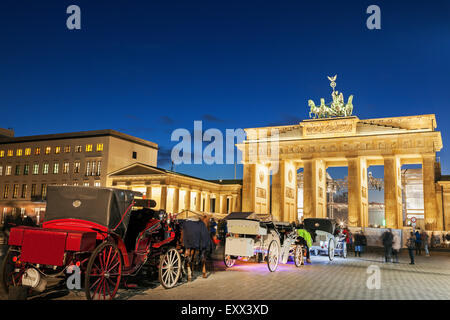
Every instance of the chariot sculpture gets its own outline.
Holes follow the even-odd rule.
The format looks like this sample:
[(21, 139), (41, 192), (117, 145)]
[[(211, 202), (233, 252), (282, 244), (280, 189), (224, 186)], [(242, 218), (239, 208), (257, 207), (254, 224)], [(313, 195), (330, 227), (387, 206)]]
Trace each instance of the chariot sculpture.
[(310, 108), (309, 117), (314, 119), (319, 118), (344, 117), (352, 116), (353, 106), (352, 102), (353, 98), (353, 94), (349, 96), (347, 103), (345, 103), (343, 93), (340, 93), (335, 89), (336, 85), (335, 81), (337, 77), (337, 74), (333, 77), (327, 77), (331, 81), (330, 85), (333, 90), (331, 94), (332, 98), (332, 102), (328, 105), (325, 104), (325, 99), (323, 98), (320, 99), (320, 106), (316, 106), (313, 100), (308, 100), (308, 104)]

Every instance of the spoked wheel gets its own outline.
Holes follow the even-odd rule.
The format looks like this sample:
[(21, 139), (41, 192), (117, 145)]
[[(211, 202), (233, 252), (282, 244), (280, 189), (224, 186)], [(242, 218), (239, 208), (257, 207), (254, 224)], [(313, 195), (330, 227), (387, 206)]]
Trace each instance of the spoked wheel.
[(237, 259), (232, 259), (230, 255), (225, 255), (224, 258), (224, 263), (227, 268), (230, 268), (235, 264), (236, 260)]
[(104, 242), (95, 249), (89, 260), (86, 272), (85, 281), (85, 292), (87, 300), (112, 300), (118, 291), (122, 273), (122, 259), (120, 253), (115, 244), (108, 242)]
[(273, 272), (277, 269), (279, 261), (279, 246), (277, 242), (278, 241), (272, 240), (270, 244), (269, 245), (267, 260), (267, 264), (270, 271)]
[(301, 245), (296, 245), (294, 250), (294, 262), (296, 267), (301, 267), (303, 263), (303, 249)]
[(328, 252), (329, 260), (332, 261), (333, 261), (335, 253), (335, 250), (334, 239), (330, 239), (328, 245)]
[(180, 253), (175, 249), (177, 248), (171, 247), (161, 258), (159, 268), (159, 280), (163, 287), (167, 289), (174, 287), (177, 283), (180, 277), (182, 266), (181, 258)]
[[(5, 293), (8, 294), (10, 286), (21, 286), (22, 281), (22, 277), (26, 269), (24, 265), (20, 263), (20, 253), (16, 251), (9, 250), (3, 259), (0, 272), (1, 286)], [(12, 260), (16, 256), (17, 261)]]

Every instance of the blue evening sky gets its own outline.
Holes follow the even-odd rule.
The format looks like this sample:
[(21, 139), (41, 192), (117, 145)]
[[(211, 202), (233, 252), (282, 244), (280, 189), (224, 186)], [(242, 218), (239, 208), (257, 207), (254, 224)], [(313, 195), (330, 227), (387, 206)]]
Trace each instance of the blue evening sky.
[[(193, 131), (193, 120), (203, 120), (203, 129), (216, 128), (221, 130), (296, 123), (308, 117), (307, 99), (331, 98), (327, 75), (338, 74), (337, 87), (346, 96), (354, 94), (354, 114), (362, 119), (436, 113), (438, 128), (442, 133), (444, 148), (439, 154), (444, 174), (450, 174), (450, 139), (446, 129), (450, 113), (449, 103), (450, 55), (450, 0), (420, 1), (403, 0), (387, 1), (250, 1), (122, 0), (118, 1), (90, 0), (62, 0), (46, 1), (2, 0), (0, 4), (0, 127), (13, 127), (17, 136), (101, 129), (113, 129), (158, 143), (160, 147), (159, 166), (170, 169), (169, 152), (176, 143), (170, 141), (171, 132), (178, 127)], [(177, 171), (209, 179), (234, 177), (234, 165), (179, 165)], [(381, 30), (367, 30), (366, 25), (366, 9), (372, 3), (381, 7)], [(66, 8), (73, 3), (81, 8), (81, 30), (67, 30), (66, 25)], [(347, 168), (330, 170), (338, 177), (344, 177)], [(375, 176), (382, 177), (382, 168), (371, 168)], [(242, 166), (237, 166), (237, 178), (242, 177)]]

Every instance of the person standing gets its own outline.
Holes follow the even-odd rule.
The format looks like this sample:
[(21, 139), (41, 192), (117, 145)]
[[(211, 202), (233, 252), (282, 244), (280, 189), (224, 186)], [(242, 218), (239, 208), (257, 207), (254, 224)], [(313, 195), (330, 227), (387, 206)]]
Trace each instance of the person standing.
[(394, 233), (393, 236), (392, 251), (393, 253), (394, 263), (398, 263), (399, 262), (398, 255), (400, 251), (401, 247), (401, 240), (400, 236), (396, 233)]
[(421, 238), (423, 245), (426, 256), (430, 256), (429, 250), (428, 248), (429, 244), (428, 246), (429, 237), (426, 231), (423, 231), (421, 235)]
[(392, 231), (393, 230), (389, 229), (383, 233), (382, 238), (382, 242), (384, 247), (385, 255), (385, 262), (390, 262), (391, 260), (392, 250), (393, 236)]
[(421, 255), (421, 245), (422, 247), (421, 235), (418, 230), (415, 233), (415, 239), (416, 237), (415, 243), (416, 255)]
[(416, 239), (414, 232), (410, 232), (410, 235), (408, 239), (407, 240), (407, 246), (411, 262), (409, 263), (412, 265), (416, 264), (415, 263), (414, 258), (414, 251), (415, 247)]

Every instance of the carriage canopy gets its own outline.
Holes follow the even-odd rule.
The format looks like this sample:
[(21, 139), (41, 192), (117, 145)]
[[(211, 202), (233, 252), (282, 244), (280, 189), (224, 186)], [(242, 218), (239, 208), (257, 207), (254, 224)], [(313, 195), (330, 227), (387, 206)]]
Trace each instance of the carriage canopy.
[(131, 207), (122, 220), (122, 217), (132, 202), (135, 196), (141, 196), (140, 192), (110, 188), (75, 186), (49, 186), (47, 193), (47, 206), (45, 216), (45, 221), (61, 219), (77, 219), (89, 221), (106, 227), (113, 230), (117, 226), (116, 232), (124, 237), (128, 224), (131, 210)]
[(311, 231), (309, 232), (318, 230), (330, 233), (330, 234), (334, 234), (335, 225), (335, 221), (334, 219), (316, 218), (307, 218), (302, 221), (306, 230)]

